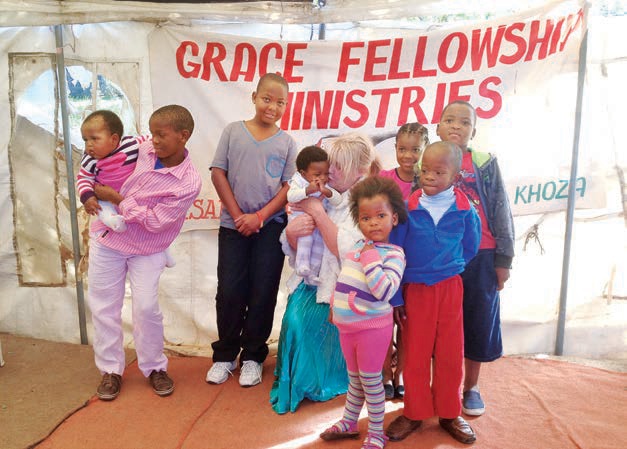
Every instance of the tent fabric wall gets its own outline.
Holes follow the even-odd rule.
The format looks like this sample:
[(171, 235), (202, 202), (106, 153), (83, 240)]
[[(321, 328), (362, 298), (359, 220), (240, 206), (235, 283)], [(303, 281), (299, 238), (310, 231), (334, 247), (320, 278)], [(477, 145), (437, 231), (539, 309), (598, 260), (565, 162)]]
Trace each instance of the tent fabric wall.
[[(148, 36), (157, 25), (151, 21), (173, 20), (197, 26), (189, 20), (208, 17), (209, 5), (189, 7), (203, 9), (200, 13), (186, 12), (179, 6), (134, 5), (130, 2), (69, 2), (34, 1), (21, 3), (22, 7), (32, 7), (31, 13), (25, 14), (11, 2), (0, 2), (0, 81), (6, 94), (0, 97), (0, 206), (0, 331), (59, 341), (79, 342), (79, 334), (72, 257), (58, 261), (66, 266), (62, 286), (23, 286), (16, 256), (14, 236), (16, 186), (11, 180), (16, 169), (9, 156), (11, 125), (30, 126), (11, 115), (13, 101), (28, 84), (27, 79), (17, 81), (8, 77), (11, 54), (55, 54), (54, 32), (47, 26), (63, 18), (63, 23), (78, 23), (64, 28), (66, 60), (134, 62), (140, 65), (137, 97), (132, 99), (139, 129), (146, 130), (152, 104)], [(182, 233), (172, 246), (178, 266), (163, 273), (160, 294), (166, 328), (166, 344), (185, 352), (204, 352), (216, 335), (214, 301), (216, 279), (217, 233), (211, 230), (196, 230)], [(563, 214), (542, 218), (545, 255), (531, 242), (527, 248), (524, 231), (540, 219), (536, 216), (517, 220), (518, 258), (512, 280), (503, 295), (504, 319), (509, 322), (509, 332), (505, 337), (506, 353), (552, 352), (558, 280), (548, 285), (534, 284), (534, 276), (541, 270), (559, 271), (563, 238)], [(603, 298), (597, 298), (611, 267), (624, 262), (624, 226), (613, 222), (591, 223), (577, 235), (571, 290), (573, 295), (585, 295), (588, 300), (570, 315), (572, 326), (591, 315), (604, 317), (607, 326), (571, 328), (566, 337), (566, 353), (577, 355), (625, 354), (627, 339), (625, 328), (624, 309), (619, 301), (603, 306)], [(616, 35), (618, 29), (624, 28), (625, 21), (615, 20), (592, 26), (587, 89), (596, 94), (587, 101), (600, 103), (593, 111), (605, 110), (608, 118), (601, 123), (616, 123), (616, 115), (604, 102), (617, 95), (615, 78), (599, 75), (601, 67), (611, 61), (624, 61), (627, 56)], [(251, 35), (272, 39), (306, 40), (310, 37), (312, 16), (298, 25), (280, 25), (299, 22), (287, 14), (281, 19), (271, 19), (267, 10), (254, 17), (250, 12), (257, 4), (233, 5), (231, 20), (254, 22), (246, 25), (231, 23), (206, 25), (215, 33)], [(65, 169), (60, 162), (41, 189), (57, 186), (52, 213), (36, 219), (43, 234), (60, 233), (60, 245), (71, 249)], [(329, 26), (326, 39), (375, 39), (397, 35), (410, 35), (413, 30), (363, 23), (356, 26)], [(440, 1), (398, 2), (388, 11), (379, 13), (378, 18), (402, 19), (419, 7), (424, 14), (447, 14)], [(345, 22), (363, 20), (366, 6), (373, 12), (382, 11), (381, 2), (364, 1), (351, 13), (352, 2), (328, 2), (337, 10), (338, 17), (325, 17), (322, 22)], [(50, 136), (40, 132), (30, 132), (31, 148), (47, 152), (38, 156), (53, 160), (63, 153), (61, 145), (50, 149)], [(617, 131), (608, 126), (600, 136), (584, 126), (584, 143), (617, 147)], [(272, 338), (277, 337), (286, 299), (284, 286), (280, 291)], [(606, 255), (598, 258), (599, 248), (593, 241), (601, 235), (615, 236), (613, 248), (605, 247)], [(614, 160), (606, 150), (600, 157), (604, 168), (612, 164), (627, 167), (624, 151)], [(129, 295), (124, 310), (125, 342), (132, 343)], [(608, 69), (611, 77), (621, 76), (625, 66), (618, 63)], [(574, 343), (568, 335), (589, 336)], [(280, 5), (270, 2), (269, 8), (279, 9)], [(214, 4), (210, 8), (222, 8), (224, 4)], [(612, 204), (610, 215), (618, 210)], [(111, 16), (112, 9), (122, 15)], [(211, 19), (226, 18), (218, 14)], [(148, 21), (126, 21), (131, 18)]]
[(290, 2), (286, 1), (233, 2), (208, 2), (185, 3), (117, 1), (105, 0), (34, 0), (15, 2), (8, 0), (0, 0), (0, 26), (21, 26), (71, 24), (123, 21), (180, 22), (193, 20), (230, 21), (254, 23), (293, 24), (328, 23), (391, 19), (432, 15), (497, 13), (560, 3), (560, 0), (530, 0), (514, 2), (504, 2), (496, 0), (473, 0), (455, 3), (452, 11), (451, 4), (437, 0), (392, 1), (370, 0), (339, 0)]
[[(10, 145), (19, 145), (17, 141), (8, 141), (16, 130), (11, 130), (12, 124), (22, 126), (23, 121), (13, 120), (10, 114), (16, 100), (42, 71), (53, 69), (52, 63), (45, 67), (33, 67), (32, 73), (21, 71), (21, 79), (9, 78), (10, 53), (14, 55), (54, 55), (56, 50), (53, 30), (47, 26), (19, 28), (0, 28), (2, 63), (5, 76), (2, 80), (3, 90), (8, 93), (2, 96), (0, 111), (5, 130), (0, 134), (2, 161), (0, 165), (0, 188), (2, 203), (0, 249), (0, 270), (3, 274), (2, 287), (5, 300), (1, 305), (3, 321), (9, 325), (3, 330), (20, 334), (65, 341), (76, 341), (78, 324), (73, 264), (64, 270), (62, 282), (54, 282), (58, 287), (48, 286), (51, 272), (61, 264), (65, 265), (69, 260), (63, 260), (60, 251), (56, 263), (47, 265), (30, 287), (19, 288), (24, 282), (16, 255), (14, 236), (14, 223), (24, 205), (20, 203), (13, 204), (10, 198), (15, 197), (17, 185), (10, 179), (21, 170), (29, 170), (8, 157)], [(52, 146), (43, 144), (48, 138), (44, 132), (27, 134), (31, 141), (30, 145), (39, 160), (53, 160), (56, 168), (45, 178), (31, 178), (32, 185), (39, 185), (38, 189), (57, 192), (46, 198), (45, 208), (37, 202), (44, 198), (33, 198), (31, 207), (48, 210), (45, 214), (34, 219), (32, 225), (41, 227), (41, 234), (45, 236), (58, 232), (60, 236), (57, 246), (72, 249), (72, 242), (65, 166), (62, 162), (62, 142)], [(92, 25), (81, 30), (83, 38), (77, 38), (73, 44), (77, 55), (97, 55), (113, 61), (121, 59), (114, 47), (125, 47), (122, 59), (135, 61), (143, 65), (147, 64), (146, 50), (141, 45), (125, 46), (108, 38), (109, 33), (115, 32), (117, 40), (123, 37), (135, 42), (145, 42), (147, 32), (155, 25), (138, 23), (130, 27), (118, 22), (117, 26)], [(135, 100), (139, 121), (146, 123), (148, 118), (141, 118), (140, 111), (144, 109), (149, 112), (151, 107), (149, 78), (145, 72), (140, 73), (146, 78), (136, 81), (125, 90), (131, 93), (137, 88), (142, 89)], [(56, 128), (61, 129), (60, 116), (56, 121)], [(75, 167), (81, 157), (77, 152)], [(68, 57), (68, 63), (72, 63), (72, 58)], [(107, 41), (112, 45), (102, 45)], [(34, 247), (37, 242), (29, 242)], [(54, 118), (54, 106), (51, 110)]]

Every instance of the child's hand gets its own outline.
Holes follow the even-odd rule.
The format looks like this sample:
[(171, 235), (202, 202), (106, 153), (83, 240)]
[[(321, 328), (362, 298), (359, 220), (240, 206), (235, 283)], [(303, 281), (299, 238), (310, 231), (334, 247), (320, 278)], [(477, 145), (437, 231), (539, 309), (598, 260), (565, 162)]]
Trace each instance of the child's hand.
[(402, 332), (404, 325), (404, 323), (406, 319), (406, 314), (404, 305), (402, 306), (398, 306), (394, 307), (393, 311), (394, 315), (394, 320), (401, 330)]
[(329, 308), (328, 322), (332, 324), (333, 324), (333, 309), (331, 308)]
[(305, 192), (308, 196), (312, 194), (320, 191), (320, 187), (317, 181), (313, 181), (308, 184), (308, 185)]
[(96, 197), (92, 195), (92, 197), (85, 201), (84, 206), (85, 211), (90, 215), (97, 215), (99, 210), (101, 210), (101, 206), (100, 206)]
[(246, 237), (259, 232), (260, 226), (261, 224), (256, 214), (252, 213), (253, 214), (243, 214), (234, 220), (237, 230), (241, 234)]
[(331, 198), (333, 194), (331, 190), (323, 185), (321, 185), (320, 188), (321, 193), (327, 198)]
[(497, 280), (498, 285), (497, 287), (497, 291), (499, 291), (503, 289), (505, 284), (509, 278), (510, 276), (510, 269), (502, 267), (495, 267), (495, 269)]

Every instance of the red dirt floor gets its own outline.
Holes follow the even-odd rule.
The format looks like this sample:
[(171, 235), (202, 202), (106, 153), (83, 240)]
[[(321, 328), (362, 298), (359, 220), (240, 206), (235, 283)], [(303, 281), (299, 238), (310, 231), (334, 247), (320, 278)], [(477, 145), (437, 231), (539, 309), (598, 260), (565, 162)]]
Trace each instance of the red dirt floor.
[[(362, 439), (326, 442), (317, 438), (320, 432), (341, 417), (344, 400), (344, 395), (324, 403), (305, 401), (295, 413), (278, 415), (272, 411), (269, 401), (275, 358), (268, 358), (264, 366), (263, 384), (250, 388), (240, 388), (236, 377), (219, 386), (204, 383), (205, 374), (211, 363), (209, 359), (202, 357), (171, 357), (168, 372), (175, 381), (176, 388), (172, 396), (164, 398), (156, 396), (134, 362), (127, 367), (120, 396), (112, 402), (104, 402), (93, 397), (86, 406), (70, 416), (47, 438), (37, 445), (37, 449), (144, 449), (216, 449), (359, 448)], [(388, 449), (473, 447), (484, 449), (570, 449), (623, 449), (627, 447), (627, 374), (559, 361), (506, 357), (482, 367), (482, 395), (486, 403), (486, 415), (468, 419), (478, 435), (476, 443), (470, 446), (456, 442), (439, 427), (436, 418), (432, 418), (403, 442), (388, 442)], [(402, 402), (387, 402), (385, 420), (386, 426), (402, 412)], [(367, 426), (367, 417), (363, 412), (359, 426), (363, 439)]]

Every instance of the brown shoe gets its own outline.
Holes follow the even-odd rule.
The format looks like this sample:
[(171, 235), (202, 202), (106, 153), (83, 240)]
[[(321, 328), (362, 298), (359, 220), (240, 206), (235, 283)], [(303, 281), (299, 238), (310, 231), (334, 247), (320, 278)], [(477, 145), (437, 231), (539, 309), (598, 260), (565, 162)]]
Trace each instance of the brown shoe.
[(122, 379), (120, 375), (113, 373), (105, 373), (102, 378), (101, 382), (97, 389), (97, 394), (98, 398), (105, 401), (109, 401), (114, 399), (118, 396), (120, 392)]
[(400, 415), (389, 425), (385, 433), (391, 441), (400, 441), (406, 438), (408, 435), (421, 426), (422, 422), (421, 420), (412, 420), (408, 418), (407, 419), (404, 415)]
[(462, 443), (469, 444), (475, 442), (476, 438), (475, 434), (473, 430), (469, 424), (460, 416), (456, 418), (452, 419), (448, 419), (440, 418), (439, 420), (440, 426), (450, 434), (453, 438)]
[(174, 383), (172, 379), (167, 375), (166, 371), (152, 371), (149, 377), (150, 383), (155, 393), (160, 396), (168, 396), (173, 392), (174, 388)]

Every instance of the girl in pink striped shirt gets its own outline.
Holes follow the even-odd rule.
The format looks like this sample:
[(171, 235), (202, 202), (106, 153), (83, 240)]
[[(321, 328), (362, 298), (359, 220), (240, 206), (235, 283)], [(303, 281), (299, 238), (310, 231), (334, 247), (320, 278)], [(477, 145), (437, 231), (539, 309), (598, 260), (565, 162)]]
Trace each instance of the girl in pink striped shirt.
[(94, 347), (96, 365), (103, 376), (97, 391), (98, 397), (103, 400), (114, 400), (120, 392), (122, 376), (125, 366), (121, 312), (125, 295), (125, 281), (128, 273), (132, 295), (133, 332), (140, 371), (148, 378), (156, 394), (166, 396), (172, 393), (175, 385), (166, 373), (168, 361), (163, 352), (163, 323), (158, 301), (158, 289), (159, 279), (166, 263), (165, 251), (180, 232), (188, 210), (201, 189), (201, 177), (193, 165), (185, 146), (193, 130), (194, 122), (190, 112), (182, 106), (172, 105), (162, 107), (153, 113), (149, 122), (152, 139), (139, 145), (136, 168), (118, 192), (110, 186), (95, 184), (94, 191), (97, 198), (115, 204), (127, 227), (126, 232), (113, 232), (99, 220), (91, 223), (90, 236), (88, 304), (91, 310), (94, 329)]
[(358, 437), (357, 422), (365, 401), (368, 411), (368, 434), (363, 444), (362, 449), (382, 449), (387, 439), (383, 431), (383, 421), (385, 409), (385, 399), (381, 373), (383, 364), (392, 335), (393, 325), (393, 309), (388, 301), (399, 288), (405, 265), (405, 258), (403, 249), (388, 242), (390, 233), (395, 225), (407, 220), (407, 213), (400, 188), (393, 180), (376, 176), (366, 178), (355, 185), (351, 191), (350, 208), (352, 217), (364, 236), (344, 257), (331, 302), (332, 320), (339, 330), (341, 347), (346, 361), (349, 383), (343, 418), (320, 435), (324, 440)]

